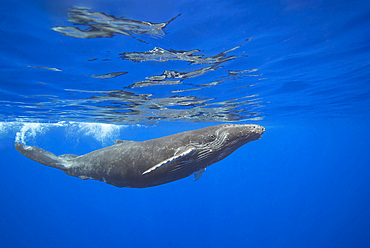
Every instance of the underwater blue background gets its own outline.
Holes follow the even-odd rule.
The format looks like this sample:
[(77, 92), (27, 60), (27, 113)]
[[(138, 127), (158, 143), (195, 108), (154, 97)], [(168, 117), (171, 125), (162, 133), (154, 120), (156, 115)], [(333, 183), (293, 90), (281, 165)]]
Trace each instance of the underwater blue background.
[[(2, 76), (0, 83), (0, 247), (366, 247), (370, 247), (370, 55), (370, 3), (365, 1), (85, 1), (1, 1), (0, 69)], [(143, 75), (159, 74), (164, 70), (156, 62), (136, 63), (114, 59), (109, 53), (150, 49), (154, 46), (163, 46), (177, 50), (201, 49), (206, 55), (214, 55), (243, 43), (247, 38), (253, 38), (242, 47), (240, 54), (248, 55), (246, 59), (227, 62), (234, 69), (258, 68), (261, 80), (245, 91), (258, 95), (259, 103), (252, 108), (258, 118), (242, 119), (239, 123), (254, 123), (265, 126), (266, 130), (261, 139), (247, 144), (225, 159), (209, 167), (200, 179), (194, 182), (192, 177), (155, 187), (143, 189), (117, 188), (98, 181), (78, 179), (34, 162), (18, 153), (14, 147), (15, 139), (59, 154), (82, 154), (113, 144), (115, 139), (140, 141), (221, 123), (219, 119), (165, 119), (150, 123), (142, 120), (126, 122), (109, 112), (110, 119), (91, 114), (88, 102), (78, 102), (83, 108), (68, 112), (60, 103), (73, 104), (73, 95), (64, 94), (64, 89), (107, 91), (122, 88)], [(164, 39), (150, 37), (147, 45), (131, 37), (118, 35), (111, 38), (77, 39), (52, 31), (49, 27), (67, 24), (67, 11), (74, 6), (86, 6), (118, 17), (123, 15), (136, 20), (164, 22), (181, 13), (179, 17), (166, 27)], [(201, 97), (240, 97), (244, 92), (230, 91), (226, 82), (204, 93)], [(83, 74), (99, 74), (122, 69), (122, 62), (128, 74), (118, 78), (96, 81)], [(37, 95), (55, 95), (63, 100), (56, 105), (54, 100), (37, 105)], [(70, 68), (65, 74), (47, 70), (37, 70), (26, 65)], [(149, 91), (163, 98), (171, 94), (159, 86), (155, 86)], [(111, 58), (110, 64), (99, 63), (91, 65), (86, 59)], [(133, 93), (149, 93), (140, 88)], [(35, 81), (48, 82), (48, 87)], [(174, 67), (181, 70), (181, 65), (174, 63)], [(235, 81), (235, 87), (244, 82)]]

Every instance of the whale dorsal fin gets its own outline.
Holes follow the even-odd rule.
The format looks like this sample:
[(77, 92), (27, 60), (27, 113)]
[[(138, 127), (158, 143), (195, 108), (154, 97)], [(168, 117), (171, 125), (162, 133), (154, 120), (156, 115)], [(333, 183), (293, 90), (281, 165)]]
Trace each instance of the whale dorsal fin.
[(189, 148), (183, 152), (167, 159), (161, 162), (150, 168), (141, 174), (144, 175), (153, 171), (165, 165), (169, 164), (178, 160), (186, 157), (193, 154), (194, 153), (196, 149), (192, 147), (193, 148)]
[(203, 168), (199, 170), (195, 172), (194, 173), (194, 177), (195, 175), (194, 180), (194, 181), (198, 180), (206, 170), (206, 168)]

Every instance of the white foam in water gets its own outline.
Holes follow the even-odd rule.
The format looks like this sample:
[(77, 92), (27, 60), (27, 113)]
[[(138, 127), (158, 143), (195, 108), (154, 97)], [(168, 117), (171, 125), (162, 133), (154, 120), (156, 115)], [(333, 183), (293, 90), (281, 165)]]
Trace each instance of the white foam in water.
[(8, 129), (9, 123), (5, 122), (0, 122), (0, 134), (5, 133), (6, 133)]
[(38, 136), (43, 135), (49, 131), (53, 128), (61, 128), (67, 136), (72, 137), (76, 137), (77, 139), (81, 136), (90, 136), (96, 140), (104, 145), (108, 143), (112, 143), (115, 139), (119, 139), (121, 129), (128, 127), (125, 125), (104, 124), (96, 123), (87, 123), (69, 122), (47, 123), (35, 123), (13, 122), (0, 122), (0, 135), (14, 135), (15, 132), (15, 142), (26, 144), (27, 140), (33, 139)]
[[(120, 129), (128, 126), (120, 126), (112, 124), (87, 123), (76, 123), (78, 129), (78, 134), (89, 136), (91, 136), (95, 139), (103, 144), (107, 143), (109, 141), (114, 141), (114, 140), (119, 138), (120, 133)], [(74, 130), (77, 127), (73, 127)]]
[(42, 127), (46, 124), (34, 123), (24, 123), (20, 131), (16, 133), (15, 143), (16, 142), (17, 142), (25, 144), (25, 142), (26, 138), (31, 137), (35, 138), (37, 133), (42, 133), (44, 127)]

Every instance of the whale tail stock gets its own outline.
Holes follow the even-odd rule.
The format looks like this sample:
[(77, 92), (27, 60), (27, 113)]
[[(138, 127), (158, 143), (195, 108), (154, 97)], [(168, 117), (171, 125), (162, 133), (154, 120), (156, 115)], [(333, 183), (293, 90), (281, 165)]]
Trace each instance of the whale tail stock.
[(76, 157), (78, 157), (77, 155), (67, 154), (59, 156), (56, 156), (56, 155), (52, 153), (37, 147), (29, 146), (21, 144), (16, 142), (15, 147), (19, 153), (20, 152), (23, 155), (37, 162), (48, 166), (51, 167), (59, 169), (64, 170), (68, 169), (71, 165), (71, 161)]

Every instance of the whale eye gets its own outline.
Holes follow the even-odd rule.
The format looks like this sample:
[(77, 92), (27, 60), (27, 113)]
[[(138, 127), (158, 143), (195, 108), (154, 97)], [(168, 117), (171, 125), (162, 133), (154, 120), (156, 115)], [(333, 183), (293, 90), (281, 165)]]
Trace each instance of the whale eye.
[(215, 139), (215, 135), (211, 134), (213, 135), (210, 135), (210, 137), (213, 141)]

